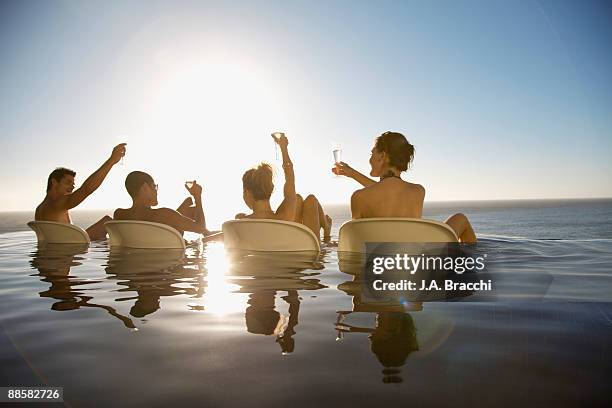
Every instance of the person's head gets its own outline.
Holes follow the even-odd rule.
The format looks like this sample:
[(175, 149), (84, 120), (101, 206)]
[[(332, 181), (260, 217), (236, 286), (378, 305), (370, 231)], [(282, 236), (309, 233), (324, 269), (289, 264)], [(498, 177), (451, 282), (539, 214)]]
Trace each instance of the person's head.
[(154, 206), (158, 204), (157, 197), (157, 186), (151, 176), (144, 172), (138, 171), (134, 171), (129, 173), (125, 181), (125, 186), (129, 194), (135, 202), (138, 200), (150, 206)]
[(57, 168), (50, 173), (48, 180), (46, 192), (54, 192), (63, 194), (67, 194), (71, 193), (74, 189), (75, 184), (74, 179), (76, 175), (76, 172), (72, 170), (65, 168), (61, 167)]
[(244, 173), (242, 178), (243, 184), (243, 197), (246, 204), (252, 209), (255, 201), (264, 200), (269, 200), (274, 188), (273, 179), (273, 169), (268, 163), (260, 163), (257, 167), (250, 169)]
[(275, 292), (264, 290), (255, 292), (249, 295), (249, 300), (246, 302), (250, 305), (245, 312), (245, 319), (248, 333), (259, 334), (267, 335), (278, 334), (281, 323), (281, 316), (279, 312), (275, 310)]
[(371, 170), (370, 175), (374, 177), (380, 177), (393, 172), (394, 169), (400, 172), (406, 171), (412, 162), (414, 155), (414, 146), (408, 142), (406, 138), (401, 133), (391, 132), (388, 131), (377, 137), (373, 148), (372, 148), (370, 160)]
[(413, 319), (408, 313), (394, 312), (382, 312), (377, 314), (377, 327), (370, 336), (370, 343), (371, 350), (385, 369), (383, 371), (383, 382), (388, 383), (401, 382), (400, 371), (396, 369), (403, 366), (411, 353), (419, 349), (416, 333), (416, 328)]

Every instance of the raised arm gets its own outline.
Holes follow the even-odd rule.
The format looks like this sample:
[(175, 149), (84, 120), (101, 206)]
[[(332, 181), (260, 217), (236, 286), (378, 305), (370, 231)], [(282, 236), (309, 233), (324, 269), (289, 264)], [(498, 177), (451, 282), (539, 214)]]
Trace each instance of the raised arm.
[(282, 133), (277, 138), (274, 133), (272, 136), (273, 138), (279, 146), (282, 154), (283, 164), (283, 169), (285, 178), (285, 182), (283, 190), (284, 196), (283, 202), (278, 207), (276, 214), (287, 220), (293, 221), (295, 217), (295, 209), (297, 198), (295, 188), (295, 180), (292, 162), (291, 162), (288, 151), (288, 138)]
[(344, 162), (339, 162), (332, 170), (333, 173), (339, 175), (343, 175), (353, 179), (365, 187), (371, 186), (377, 182), (354, 169)]
[(194, 213), (195, 218), (193, 220), (196, 225), (197, 230), (189, 229), (185, 230), (196, 232), (200, 232), (204, 234), (207, 232), (206, 226), (206, 222), (203, 208), (202, 197), (202, 187), (194, 180), (192, 185), (190, 188), (186, 183), (185, 187), (194, 199), (195, 204)]
[(77, 206), (86, 198), (99, 188), (112, 167), (125, 155), (126, 147), (125, 149), (126, 143), (122, 143), (114, 147), (110, 157), (103, 163), (101, 167), (88, 177), (80, 187), (72, 193), (68, 195), (65, 202), (66, 204), (66, 209), (71, 209)]
[(202, 193), (202, 187), (194, 181), (192, 186), (190, 188), (186, 183), (185, 187), (192, 196), (195, 202), (194, 213), (194, 219), (184, 216), (177, 211), (169, 208), (163, 208), (155, 210), (155, 221), (168, 225), (182, 232), (188, 231), (206, 235), (210, 232), (206, 229), (206, 225), (201, 195)]

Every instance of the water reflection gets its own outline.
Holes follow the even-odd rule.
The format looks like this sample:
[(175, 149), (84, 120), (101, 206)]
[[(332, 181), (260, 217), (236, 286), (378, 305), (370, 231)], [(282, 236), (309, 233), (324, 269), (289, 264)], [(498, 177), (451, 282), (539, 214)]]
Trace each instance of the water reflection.
[[(137, 318), (145, 322), (154, 314), (162, 309), (162, 298), (184, 295), (188, 300), (179, 306), (191, 311), (204, 312), (208, 315), (223, 319), (234, 313), (244, 313), (246, 332), (259, 335), (274, 336), (283, 354), (288, 354), (294, 351), (301, 302), (300, 293), (325, 288), (316, 277), (324, 267), (317, 253), (256, 253), (236, 252), (226, 253), (222, 245), (211, 243), (204, 248), (196, 246), (184, 250), (141, 250), (120, 248), (97, 248), (91, 249), (86, 246), (50, 245), (40, 247), (32, 256), (31, 265), (38, 270), (42, 281), (50, 284), (50, 288), (39, 295), (59, 300), (51, 306), (51, 310), (74, 310), (83, 307), (94, 307), (103, 309), (132, 330), (136, 327), (132, 319)], [(100, 274), (81, 265), (92, 260), (92, 255), (99, 249), (107, 260)], [(129, 315), (123, 315), (114, 308), (100, 302), (100, 298), (122, 303), (130, 302)], [(74, 267), (84, 268), (76, 270), (87, 274), (87, 278), (76, 277)], [(94, 292), (99, 300), (93, 303)]]
[[(231, 277), (230, 281), (239, 287), (238, 292), (248, 294), (247, 306), (245, 312), (245, 320), (247, 331), (253, 334), (275, 336), (275, 341), (279, 344), (282, 355), (291, 354), (295, 349), (295, 337), (298, 324), (301, 299), (299, 295), (300, 291), (306, 291), (317, 290), (325, 287), (316, 276), (324, 266), (317, 254), (305, 253), (261, 253), (233, 252), (228, 254), (230, 267), (228, 273)], [(287, 315), (283, 315), (276, 308), (277, 296), (283, 293), (287, 293), (279, 298), (287, 304)]]
[(59, 300), (51, 305), (51, 310), (62, 311), (76, 310), (85, 307), (99, 308), (106, 311), (112, 316), (120, 320), (127, 327), (133, 329), (136, 327), (130, 318), (118, 313), (115, 308), (109, 306), (91, 302), (93, 297), (84, 294), (88, 289), (81, 286), (99, 283), (101, 280), (82, 279), (69, 273), (72, 267), (80, 266), (88, 250), (88, 245), (58, 245), (48, 244), (43, 246), (39, 246), (35, 252), (31, 254), (30, 265), (37, 270), (42, 282), (50, 283), (49, 289), (38, 293), (42, 297), (46, 297)]
[(201, 297), (204, 292), (205, 285), (202, 279), (201, 262), (191, 262), (186, 258), (183, 250), (173, 250), (169, 249), (157, 250), (140, 250), (134, 249), (112, 248), (109, 254), (108, 264), (106, 270), (109, 279), (115, 280), (121, 288), (117, 291), (122, 294), (129, 292), (129, 296), (122, 296), (114, 300), (119, 302), (126, 301), (135, 301), (130, 310), (130, 315), (137, 318), (143, 318), (159, 310), (161, 297), (187, 294), (193, 297)]
[[(411, 353), (419, 350), (421, 355), (430, 353), (446, 340), (452, 330), (452, 324), (439, 316), (435, 317), (431, 316), (422, 322), (421, 346), (417, 340), (417, 328), (413, 317), (416, 312), (421, 312), (427, 303), (453, 301), (471, 298), (473, 291), (467, 290), (442, 291), (438, 293), (423, 296), (419, 293), (415, 294), (408, 290), (387, 291), (379, 293), (372, 293), (371, 284), (364, 281), (365, 263), (368, 259), (364, 254), (346, 253), (339, 253), (339, 270), (351, 278), (338, 285), (338, 289), (352, 297), (352, 309), (347, 311), (337, 311), (337, 320), (335, 324), (338, 341), (342, 341), (348, 333), (367, 333), (370, 341), (370, 349), (382, 366), (383, 382), (388, 383), (402, 382), (401, 371)], [(434, 275), (430, 276), (421, 271), (413, 276), (419, 279), (439, 279), (438, 271), (433, 271)], [(368, 325), (354, 323), (350, 321), (362, 322), (364, 314), (374, 318), (376, 323)], [(485, 274), (463, 274), (469, 279), (474, 279)], [(359, 314), (353, 318), (348, 317), (355, 313)]]
[[(401, 367), (405, 365), (408, 356), (419, 349), (416, 333), (416, 327), (412, 317), (408, 312), (414, 312), (422, 310), (423, 302), (403, 302), (399, 299), (388, 299), (384, 301), (367, 301), (362, 298), (362, 284), (358, 275), (353, 275), (353, 279), (339, 285), (338, 289), (352, 297), (353, 308), (349, 311), (337, 311), (338, 317), (335, 325), (338, 335), (337, 340), (342, 340), (347, 333), (369, 333), (370, 349), (383, 367), (383, 383), (393, 383), (402, 382)], [(375, 327), (370, 327), (347, 323), (345, 320), (351, 313), (364, 312), (375, 316)]]

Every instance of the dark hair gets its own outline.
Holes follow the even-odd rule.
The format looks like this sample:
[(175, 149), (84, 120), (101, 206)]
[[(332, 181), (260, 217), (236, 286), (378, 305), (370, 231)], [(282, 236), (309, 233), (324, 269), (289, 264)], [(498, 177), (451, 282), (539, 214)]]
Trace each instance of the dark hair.
[(400, 312), (383, 312), (378, 314), (378, 319), (388, 319), (391, 323), (392, 329), (384, 329), (379, 325), (370, 336), (371, 350), (376, 356), (380, 363), (387, 368), (404, 366), (406, 360), (411, 353), (419, 349), (414, 322), (412, 318), (409, 314)]
[(280, 320), (280, 313), (272, 308), (258, 307), (252, 305), (246, 308), (245, 319), (248, 332), (254, 334), (272, 335), (274, 332)]
[(274, 187), (273, 182), (273, 169), (268, 163), (261, 163), (255, 168), (253, 168), (245, 172), (242, 178), (244, 190), (245, 189), (251, 192), (256, 200), (262, 200), (269, 199), (272, 193)]
[(153, 184), (154, 182), (153, 178), (148, 174), (144, 172), (140, 171), (133, 171), (127, 175), (125, 182), (125, 186), (128, 192), (133, 199), (136, 197), (141, 188), (144, 183)]
[(375, 146), (374, 146), (377, 151), (387, 153), (390, 165), (401, 171), (406, 171), (414, 158), (414, 146), (408, 142), (406, 138), (400, 133), (387, 131), (376, 138)]
[(54, 180), (60, 183), (64, 176), (68, 175), (72, 176), (76, 176), (76, 172), (70, 169), (59, 167), (52, 171), (49, 176), (48, 179), (47, 187), (46, 192), (48, 192), (51, 188), (52, 184), (52, 180)]

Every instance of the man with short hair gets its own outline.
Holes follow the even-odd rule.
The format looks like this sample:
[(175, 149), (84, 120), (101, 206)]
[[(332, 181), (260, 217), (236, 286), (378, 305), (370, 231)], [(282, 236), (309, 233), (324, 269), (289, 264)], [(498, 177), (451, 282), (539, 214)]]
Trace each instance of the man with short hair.
[(194, 181), (184, 185), (195, 201), (195, 206), (191, 206), (192, 202), (191, 198), (186, 199), (176, 211), (169, 208), (150, 208), (158, 205), (157, 194), (158, 187), (150, 175), (141, 171), (133, 171), (126, 177), (125, 184), (127, 190), (133, 201), (132, 207), (125, 209), (119, 208), (115, 210), (114, 215), (115, 220), (135, 220), (161, 223), (175, 228), (181, 234), (186, 231), (196, 232), (205, 235), (210, 235), (210, 231), (207, 231), (201, 196), (202, 187)]
[[(124, 155), (126, 150), (124, 142), (114, 147), (110, 157), (103, 163), (101, 167), (88, 177), (80, 188), (74, 190), (76, 172), (63, 167), (57, 168), (49, 175), (45, 199), (37, 207), (35, 213), (35, 220), (40, 221), (51, 221), (71, 224), (71, 220), (68, 211), (76, 207), (90, 195), (97, 190), (104, 180), (112, 167), (121, 160)], [(103, 224), (112, 219), (108, 216), (105, 216), (86, 230), (91, 240), (100, 240), (106, 238), (106, 231)]]

